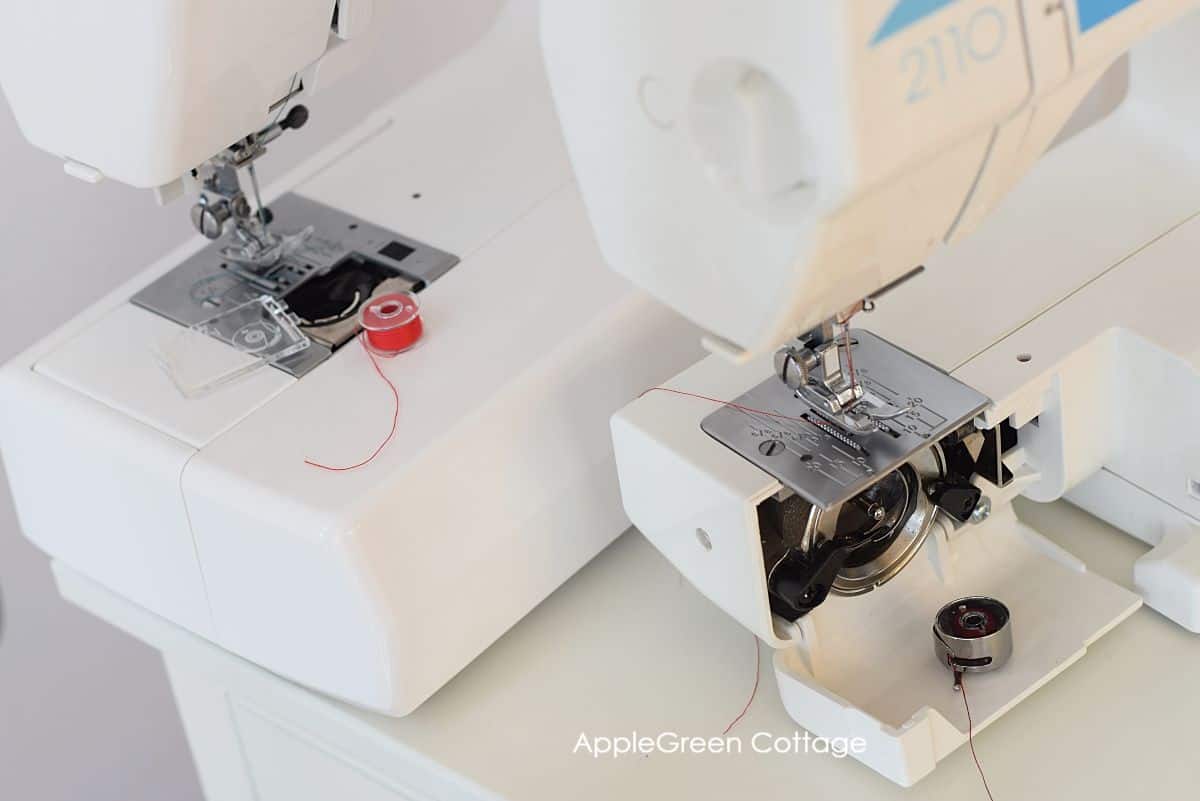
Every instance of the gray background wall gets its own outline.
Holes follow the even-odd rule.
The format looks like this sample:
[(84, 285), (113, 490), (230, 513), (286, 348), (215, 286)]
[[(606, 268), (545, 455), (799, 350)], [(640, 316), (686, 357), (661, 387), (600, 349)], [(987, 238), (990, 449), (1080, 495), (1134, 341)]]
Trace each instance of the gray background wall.
[[(44, 556), (21, 538), (5, 482), (0, 485), (0, 592), (3, 596), (5, 625), (0, 647), (0, 798), (24, 801), (128, 801), (201, 798), (197, 781), (158, 654), (59, 599)], [(185, 200), (160, 209), (149, 194), (110, 183), (90, 186), (65, 176), (58, 160), (25, 144), (6, 105), (0, 102), (0, 171), (5, 189), (0, 194), (0, 361), (5, 361), (191, 235)], [(280, 139), (260, 169), (268, 182), (359, 121), (369, 111), (476, 40), (488, 27), (504, 0), (377, 0), (379, 39), (368, 67), (308, 102), (313, 119), (302, 132)]]

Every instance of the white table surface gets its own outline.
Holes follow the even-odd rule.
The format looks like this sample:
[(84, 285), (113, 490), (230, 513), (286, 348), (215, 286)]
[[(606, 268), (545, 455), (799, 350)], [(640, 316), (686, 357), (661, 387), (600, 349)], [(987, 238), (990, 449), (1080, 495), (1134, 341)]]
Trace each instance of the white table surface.
[[(378, 776), (421, 795), (491, 796), (519, 801), (660, 798), (715, 799), (985, 799), (967, 748), (958, 750), (912, 790), (904, 791), (855, 761), (818, 755), (661, 755), (597, 759), (572, 752), (579, 735), (677, 732), (705, 736), (717, 735), (744, 705), (753, 680), (753, 637), (693, 590), (641, 537), (632, 531), (619, 540), (410, 717), (396, 720), (365, 713), (292, 685), (138, 609), (61, 566), (55, 568), (66, 597), (217, 680), (261, 714), (318, 737)], [(1180, 799), (1200, 796), (1200, 759), (1193, 744), (1200, 713), (1200, 640), (1145, 607), (1093, 646), (1080, 661), (980, 734), (975, 742), (997, 801), (1020, 799)], [(1133, 562), (1145, 546), (1066, 504), (1018, 506), (1023, 519), (1089, 563), (1093, 571), (1129, 586)], [(746, 741), (758, 730), (786, 736), (797, 730), (779, 703), (767, 649), (757, 699), (736, 730)]]

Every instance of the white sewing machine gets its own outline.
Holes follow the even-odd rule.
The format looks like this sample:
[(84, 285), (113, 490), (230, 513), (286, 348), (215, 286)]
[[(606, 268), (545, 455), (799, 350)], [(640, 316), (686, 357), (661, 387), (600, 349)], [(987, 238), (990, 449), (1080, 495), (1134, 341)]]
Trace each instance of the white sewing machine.
[[(258, 214), (250, 170), (302, 97), (327, 79), (327, 68), (351, 61), (368, 4), (329, 0), (226, 3), (227, 8), (155, 0), (112, 7), (68, 0), (11, 8), (20, 37), (0, 48), (0, 77), (22, 129), (32, 141), (65, 157), (70, 173), (113, 178), (174, 196), (182, 182), (201, 194), (192, 218), (218, 241), (197, 237), (12, 362), (0, 374), (0, 444), (21, 524), (28, 537), (47, 553), (147, 609), (281, 675), (360, 706), (399, 716), (415, 708), (629, 526), (619, 499), (607, 418), (637, 393), (682, 369), (701, 354), (697, 330), (603, 266), (575, 188), (536, 38), (536, 3), (519, 2), (472, 51), (377, 113), (263, 194), (275, 217), (268, 230)], [(369, 456), (388, 432), (394, 400), (357, 341), (352, 310), (381, 285), (420, 290), (425, 336), (414, 350), (379, 362), (400, 396), (395, 437), (372, 463), (336, 474), (305, 463), (349, 466)], [(183, 330), (265, 295), (308, 317), (309, 348), (233, 379), (259, 361), (233, 347), (177, 339)], [(258, 255), (309, 225), (315, 232), (276, 262)], [(181, 381), (199, 394), (186, 398), (159, 362), (172, 353)], [(247, 337), (278, 322), (250, 319)]]
[[(409, 713), (622, 531), (628, 517), (704, 593), (776, 650), (775, 669), (788, 713), (816, 734), (864, 736), (868, 764), (900, 783), (914, 783), (967, 737), (948, 670), (934, 659), (930, 630), (937, 607), (962, 595), (998, 596), (1012, 611), (1013, 656), (973, 682), (977, 726), (985, 726), (1072, 661), (1142, 602), (1014, 520), (1011, 498), (1069, 499), (1157, 547), (1137, 567), (1144, 600), (1190, 629), (1200, 629), (1200, 419), (1200, 330), (1188, 323), (1200, 276), (1186, 267), (1200, 239), (1199, 99), (1192, 90), (1196, 19), (1181, 24), (1164, 49), (1121, 58), (1132, 44), (1191, 5), (1180, 0), (936, 0), (544, 3), (539, 53), (532, 0), (519, 0), (473, 52), (386, 107), (293, 175), (260, 194), (254, 165), (272, 139), (304, 124), (295, 102), (355, 65), (371, 2), (263, 0), (224, 9), (157, 0), (98, 10), (84, 0), (16, 6), (17, 40), (0, 51), (0, 83), (30, 141), (63, 157), (71, 174), (154, 188), (164, 200), (191, 191), (199, 237), (9, 364), (0, 376), (0, 443), (25, 533), (51, 555), (145, 608), (279, 674), (368, 709)], [(427, 333), (420, 347), (382, 364), (401, 398), (395, 440), (365, 467), (333, 474), (305, 462), (354, 465), (386, 434), (392, 406), (346, 311), (395, 286), (420, 292)], [(304, 330), (308, 347), (276, 358), (216, 344), (163, 358), (182, 333), (264, 296), (286, 303), (285, 316), (254, 321)], [(707, 331), (710, 356), (618, 412), (608, 436), (607, 416), (697, 358), (698, 330), (606, 269), (604, 262)], [(1019, 207), (1001, 201), (1025, 173), (1040, 191)], [(180, 369), (203, 378), (181, 392)]]
[[(864, 762), (900, 784), (915, 783), (968, 737), (957, 677), (970, 672), (976, 727), (987, 725), (1082, 655), (1089, 645), (1145, 602), (1192, 631), (1200, 631), (1200, 351), (1200, 272), (1193, 268), (1200, 243), (1200, 97), (1185, 76), (1199, 74), (1195, 18), (1152, 51), (1121, 57), (1143, 34), (1187, 10), (1190, 3), (1116, 0), (1064, 2), (689, 3), (685, 27), (678, 4), (619, 0), (600, 5), (546, 4), (544, 29), (551, 75), (580, 186), (608, 264), (709, 330), (711, 356), (621, 410), (612, 424), (625, 507), (636, 526), (703, 593), (776, 650), (775, 673), (788, 713), (812, 733), (865, 739)], [(1155, 547), (1135, 567), (1136, 597), (1017, 521), (1009, 502), (1019, 494), (1043, 502), (1065, 497)], [(1056, 141), (1065, 140), (1025, 178), (1038, 187), (1008, 205), (1003, 198)], [(958, 599), (962, 615), (953, 644), (938, 610)]]

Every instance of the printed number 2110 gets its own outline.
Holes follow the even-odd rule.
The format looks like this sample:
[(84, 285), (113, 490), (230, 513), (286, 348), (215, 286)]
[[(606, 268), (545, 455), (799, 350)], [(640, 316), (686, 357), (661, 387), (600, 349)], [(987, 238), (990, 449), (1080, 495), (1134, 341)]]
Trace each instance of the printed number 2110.
[(910, 78), (907, 96), (907, 103), (919, 103), (955, 78), (967, 75), (972, 65), (989, 61), (1002, 51), (1007, 37), (1007, 24), (1003, 12), (989, 5), (973, 14), (964, 25), (950, 25), (943, 33), (932, 36), (919, 46), (908, 49), (901, 58), (901, 71)]

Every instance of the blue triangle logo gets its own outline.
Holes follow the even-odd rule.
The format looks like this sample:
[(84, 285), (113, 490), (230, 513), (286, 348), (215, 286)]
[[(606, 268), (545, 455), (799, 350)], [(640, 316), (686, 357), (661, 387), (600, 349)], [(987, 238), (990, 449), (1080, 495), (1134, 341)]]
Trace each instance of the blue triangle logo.
[(879, 44), (956, 1), (957, 0), (898, 0), (896, 4), (875, 34), (870, 43), (872, 47)]

